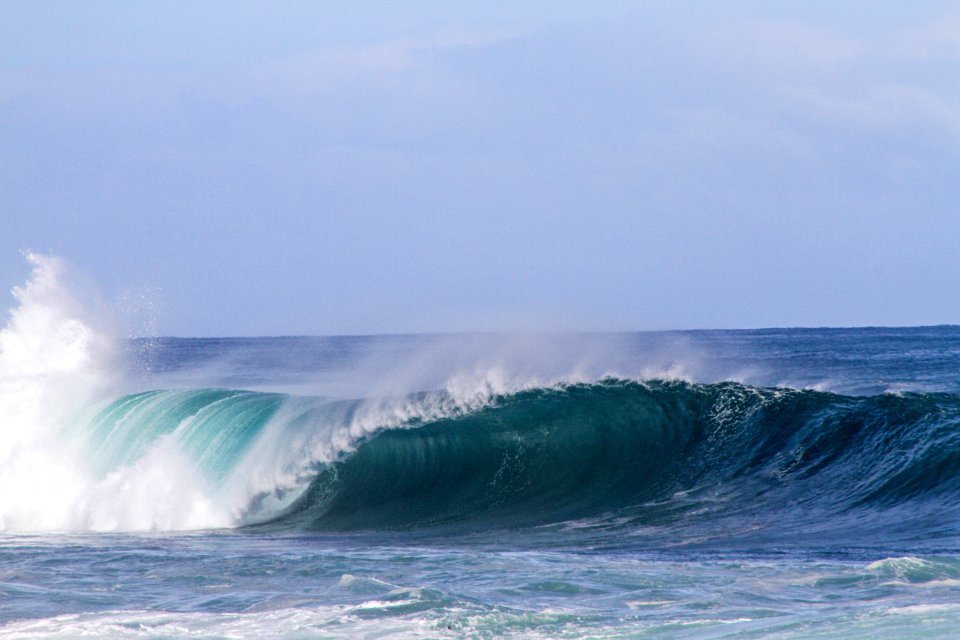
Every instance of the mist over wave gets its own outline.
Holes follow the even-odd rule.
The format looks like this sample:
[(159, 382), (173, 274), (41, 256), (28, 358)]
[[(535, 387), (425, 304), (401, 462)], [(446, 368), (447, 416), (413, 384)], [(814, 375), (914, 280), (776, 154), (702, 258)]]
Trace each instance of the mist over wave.
[[(404, 343), (398, 358), (389, 337), (381, 337), (381, 347), (340, 362), (331, 357), (336, 382), (323, 381), (324, 370), (313, 359), (298, 371), (293, 350), (277, 339), (280, 366), (299, 375), (294, 380), (271, 375), (270, 346), (260, 348), (251, 364), (221, 345), (222, 341), (124, 340), (117, 335), (112, 317), (74, 294), (66, 264), (56, 257), (27, 253), (32, 276), (13, 292), (17, 303), (0, 335), (0, 410), (3, 421), (0, 442), (0, 530), (177, 530), (232, 527), (274, 517), (310, 486), (310, 479), (369, 435), (385, 429), (461, 414), (485, 405), (498, 394), (568, 380), (588, 379), (590, 347), (572, 354), (548, 348), (548, 342), (531, 336), (499, 341), (492, 353), (488, 341), (465, 342), (463, 337)], [(341, 398), (361, 396), (361, 400), (337, 400), (316, 395), (320, 390)], [(238, 388), (277, 390), (273, 394), (230, 390)], [(178, 363), (173, 371), (165, 363)]]
[(151, 354), (152, 343), (135, 342), (132, 353), (111, 329), (116, 325), (73, 295), (65, 265), (59, 258), (28, 253), (32, 273), (26, 284), (13, 290), (17, 303), (0, 335), (0, 488), (0, 531), (71, 530), (174, 530), (231, 527), (273, 515), (304, 489), (319, 466), (350, 450), (355, 442), (373, 432), (430, 416), (451, 415), (483, 404), (492, 394), (523, 383), (508, 380), (498, 371), (452, 376), (445, 391), (426, 394), (383, 396), (382, 391), (400, 388), (386, 376), (365, 384), (381, 387), (381, 395), (363, 401), (335, 402), (329, 399), (206, 388), (206, 383), (227, 365), (216, 363), (194, 368), (188, 377), (199, 386), (172, 391), (130, 392), (145, 384), (143, 356)]
[[(678, 541), (759, 531), (841, 531), (855, 513), (862, 531), (905, 537), (921, 530), (951, 537), (956, 531), (935, 514), (954, 513), (960, 447), (955, 436), (960, 410), (949, 376), (937, 374), (957, 349), (956, 329), (870, 330), (511, 336), (401, 336), (229, 339), (118, 339), (112, 321), (92, 312), (71, 291), (65, 266), (57, 258), (28, 254), (34, 272), (26, 284), (13, 290), (17, 303), (0, 335), (0, 531), (92, 530), (97, 531), (184, 530), (265, 526), (287, 530), (397, 530), (427, 527), (478, 529), (566, 524), (593, 531), (657, 532)], [(811, 367), (810, 336), (835, 345), (840, 356)], [(898, 369), (883, 351), (866, 352), (885, 343), (923, 366)], [(797, 389), (765, 386), (787, 379), (804, 381)], [(852, 365), (841, 348), (860, 352), (864, 365)]]

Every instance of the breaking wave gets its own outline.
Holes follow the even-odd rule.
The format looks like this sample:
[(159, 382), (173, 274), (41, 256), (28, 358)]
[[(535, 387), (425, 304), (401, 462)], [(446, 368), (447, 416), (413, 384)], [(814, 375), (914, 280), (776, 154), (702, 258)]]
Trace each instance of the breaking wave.
[(960, 399), (956, 395), (911, 393), (853, 397), (821, 391), (755, 387), (731, 382), (704, 384), (673, 380), (605, 379), (528, 385), (451, 385), (447, 390), (356, 400), (208, 388), (118, 393), (112, 377), (114, 345), (62, 287), (59, 261), (31, 254), (34, 273), (27, 285), (14, 291), (19, 303), (0, 336), (0, 530), (176, 530), (265, 526), (299, 530), (395, 530), (426, 527), (511, 528), (570, 522), (630, 529), (654, 527), (664, 531), (775, 528), (801, 536), (846, 526), (900, 535), (956, 535), (960, 472)]

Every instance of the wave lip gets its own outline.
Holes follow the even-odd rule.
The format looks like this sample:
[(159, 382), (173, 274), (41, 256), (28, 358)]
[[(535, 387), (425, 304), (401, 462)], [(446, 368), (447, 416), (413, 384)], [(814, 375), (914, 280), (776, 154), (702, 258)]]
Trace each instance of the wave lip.
[(491, 405), (463, 415), (447, 417), (376, 433), (343, 459), (323, 467), (293, 511), (283, 516), (286, 522), (319, 529), (388, 528), (466, 521), (506, 524), (535, 523), (592, 512), (596, 504), (623, 505), (642, 497), (653, 497), (670, 478), (686, 447), (694, 440), (696, 425), (687, 398), (638, 383), (611, 382), (533, 389), (499, 397)]
[(960, 460), (956, 436), (960, 405), (956, 396), (921, 394), (856, 398), (815, 391), (753, 388), (733, 383), (705, 385), (674, 381), (608, 381), (532, 389), (497, 397), (491, 404), (470, 413), (408, 424), (404, 428), (379, 431), (359, 443), (355, 451), (321, 467), (305, 493), (276, 524), (322, 530), (385, 529), (461, 524), (474, 528), (536, 525), (587, 518), (595, 524), (674, 529), (711, 525), (726, 530), (820, 531), (848, 527), (857, 518), (862, 529), (882, 533), (896, 520), (901, 534), (945, 507), (956, 509), (956, 474), (944, 473)]

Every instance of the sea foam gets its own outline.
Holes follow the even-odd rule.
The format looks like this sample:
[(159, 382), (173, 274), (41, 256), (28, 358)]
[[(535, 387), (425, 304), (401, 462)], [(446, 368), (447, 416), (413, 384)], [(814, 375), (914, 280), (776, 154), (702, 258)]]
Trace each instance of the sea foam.
[(99, 316), (72, 293), (65, 262), (56, 257), (26, 252), (32, 271), (27, 283), (12, 290), (17, 303), (0, 334), (0, 491), (0, 531), (188, 529), (224, 525), (229, 521), (206, 496), (175, 442), (160, 442), (138, 463), (98, 479), (92, 468), (88, 444), (80, 427), (82, 410), (113, 395), (122, 387), (119, 340), (110, 330), (110, 318)]

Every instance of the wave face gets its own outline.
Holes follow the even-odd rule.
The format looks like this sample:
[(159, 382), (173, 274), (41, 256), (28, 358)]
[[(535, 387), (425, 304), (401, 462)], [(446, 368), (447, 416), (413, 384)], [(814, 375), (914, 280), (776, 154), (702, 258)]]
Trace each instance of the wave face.
[(823, 392), (752, 388), (732, 383), (703, 385), (681, 382), (608, 380), (597, 383), (534, 389), (496, 398), (490, 405), (470, 413), (375, 433), (342, 459), (323, 467), (299, 501), (281, 519), (287, 523), (319, 529), (394, 528), (461, 522), (490, 525), (541, 524), (579, 518), (604, 518), (631, 526), (688, 524), (693, 520), (710, 523), (725, 518), (818, 524), (856, 512), (889, 515), (870, 522), (883, 530), (909, 513), (911, 518), (944, 513), (957, 505), (960, 460), (960, 399), (954, 396), (914, 394), (853, 398)]
[(533, 389), (496, 398), (490, 405), (469, 413), (376, 433), (343, 459), (324, 467), (287, 519), (315, 528), (389, 528), (467, 520), (501, 524), (538, 523), (603, 511), (655, 497), (667, 489), (691, 446), (698, 440), (701, 391), (686, 385), (643, 384), (614, 381), (596, 384)]
[[(436, 526), (464, 526), (473, 530), (579, 521), (585, 526), (672, 531), (742, 531), (768, 527), (801, 534), (856, 525), (858, 531), (913, 536), (913, 527), (938, 528), (943, 535), (951, 535), (960, 489), (960, 398), (947, 394), (916, 394), (851, 397), (809, 390), (763, 389), (732, 383), (707, 384), (609, 379), (594, 383), (565, 384), (496, 395), (469, 407), (442, 393), (420, 394), (388, 401), (345, 401), (223, 390), (149, 392), (124, 396), (101, 407), (88, 417), (85, 430), (93, 473), (103, 482), (122, 474), (162, 475), (173, 448), (180, 467), (189, 467), (193, 485), (215, 507), (217, 527), (267, 523), (276, 527), (318, 530), (390, 530)], [(176, 493), (163, 497), (174, 510)]]

